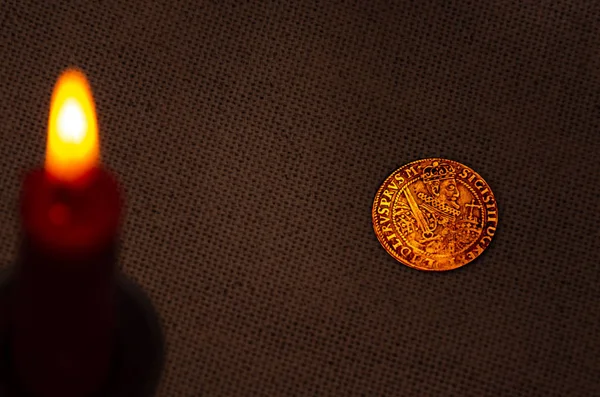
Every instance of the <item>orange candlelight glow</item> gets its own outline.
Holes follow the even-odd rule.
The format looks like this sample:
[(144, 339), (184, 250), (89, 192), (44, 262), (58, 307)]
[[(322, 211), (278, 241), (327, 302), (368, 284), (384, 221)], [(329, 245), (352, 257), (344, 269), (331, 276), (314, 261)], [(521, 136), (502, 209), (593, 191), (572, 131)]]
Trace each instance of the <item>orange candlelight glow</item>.
[(47, 172), (55, 178), (65, 182), (71, 182), (76, 181), (97, 165), (99, 161), (99, 144), (97, 122), (94, 102), (89, 84), (85, 76), (81, 71), (74, 69), (69, 69), (61, 74), (54, 88), (51, 104), (48, 126), (45, 168)]

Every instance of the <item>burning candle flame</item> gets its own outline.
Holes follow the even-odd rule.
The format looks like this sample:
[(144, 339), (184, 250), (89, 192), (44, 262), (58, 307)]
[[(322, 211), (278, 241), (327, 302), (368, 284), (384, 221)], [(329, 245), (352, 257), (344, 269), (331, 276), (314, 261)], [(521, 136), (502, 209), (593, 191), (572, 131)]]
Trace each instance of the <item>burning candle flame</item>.
[(57, 179), (67, 182), (72, 182), (79, 179), (99, 163), (99, 144), (95, 106), (90, 86), (85, 76), (81, 71), (74, 69), (69, 69), (61, 74), (54, 88), (51, 104), (48, 127), (45, 168), (48, 173)]

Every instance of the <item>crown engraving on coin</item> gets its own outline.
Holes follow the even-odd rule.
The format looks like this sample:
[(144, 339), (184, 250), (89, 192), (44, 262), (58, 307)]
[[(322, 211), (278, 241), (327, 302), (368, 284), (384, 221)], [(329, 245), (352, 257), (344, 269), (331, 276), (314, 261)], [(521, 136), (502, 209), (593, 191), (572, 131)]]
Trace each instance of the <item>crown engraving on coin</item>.
[(403, 264), (422, 270), (439, 271), (455, 269), (475, 259), (486, 249), (495, 233), (497, 225), (497, 208), (494, 196), (489, 186), (475, 171), (457, 162), (444, 159), (426, 159), (413, 162), (402, 167), (389, 176), (377, 192), (373, 205), (373, 226), (378, 239), (388, 253)]
[(455, 174), (454, 167), (451, 165), (446, 163), (442, 163), (435, 161), (430, 165), (426, 166), (423, 170), (423, 182), (430, 182), (434, 181), (454, 178)]

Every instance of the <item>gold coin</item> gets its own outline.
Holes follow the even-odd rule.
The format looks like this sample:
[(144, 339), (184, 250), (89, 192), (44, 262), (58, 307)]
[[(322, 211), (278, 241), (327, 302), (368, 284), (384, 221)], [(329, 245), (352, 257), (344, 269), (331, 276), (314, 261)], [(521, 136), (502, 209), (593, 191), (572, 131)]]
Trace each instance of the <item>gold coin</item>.
[(431, 158), (412, 162), (398, 169), (386, 179), (375, 196), (372, 213), (373, 226), (379, 242), (390, 255), (407, 266), (426, 271), (443, 271), (458, 268), (477, 258), (490, 244), (498, 225), (498, 212), (495, 198), (491, 189), (482, 177), (470, 168), (458, 162), (439, 158)]

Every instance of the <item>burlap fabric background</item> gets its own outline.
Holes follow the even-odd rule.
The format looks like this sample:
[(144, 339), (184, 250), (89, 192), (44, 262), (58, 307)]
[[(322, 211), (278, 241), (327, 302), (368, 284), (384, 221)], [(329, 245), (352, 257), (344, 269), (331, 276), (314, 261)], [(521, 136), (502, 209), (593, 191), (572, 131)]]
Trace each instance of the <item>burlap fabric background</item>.
[[(130, 2), (111, 0), (80, 2), (2, 1), (0, 17), (0, 260), (7, 265), (15, 259), (18, 225), (16, 206), (21, 171), (43, 161), (45, 126), (52, 87), (61, 69), (74, 64), (86, 70), (95, 91), (105, 163), (119, 174), (128, 197), (121, 258), (126, 272), (145, 287), (163, 317), (169, 352), (159, 397), (282, 395), (364, 395), (581, 396), (600, 395), (599, 303), (600, 65), (600, 3), (596, 1), (440, 1), (274, 2), (210, 1)], [(437, 155), (463, 162), (478, 171), (494, 189), (500, 207), (500, 227), (491, 247), (478, 261), (445, 275), (423, 273), (396, 263), (380, 246), (371, 228), (371, 199), (386, 176), (406, 162)]]

